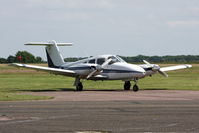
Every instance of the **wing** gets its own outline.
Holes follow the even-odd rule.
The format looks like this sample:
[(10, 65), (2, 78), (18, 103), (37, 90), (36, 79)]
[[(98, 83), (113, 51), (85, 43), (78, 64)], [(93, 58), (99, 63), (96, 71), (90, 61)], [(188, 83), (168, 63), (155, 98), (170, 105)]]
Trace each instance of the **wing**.
[(12, 65), (10, 66), (20, 67), (32, 69), (36, 70), (49, 72), (54, 74), (67, 76), (74, 77), (76, 76), (76, 73), (74, 71), (61, 69), (55, 68), (44, 67), (40, 66), (30, 65), (23, 64), (13, 63), (9, 65)]
[(165, 67), (160, 68), (160, 71), (166, 72), (164, 71), (170, 71), (175, 70), (189, 68), (193, 66), (191, 65), (179, 65), (175, 66)]

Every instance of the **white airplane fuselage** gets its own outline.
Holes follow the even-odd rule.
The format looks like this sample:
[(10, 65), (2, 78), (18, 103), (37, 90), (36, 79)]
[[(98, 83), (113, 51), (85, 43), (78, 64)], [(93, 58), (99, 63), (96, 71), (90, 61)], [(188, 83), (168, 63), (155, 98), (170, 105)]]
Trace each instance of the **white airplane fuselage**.
[[(146, 72), (143, 68), (138, 65), (131, 64), (127, 63), (119, 58), (118, 56), (112, 55), (101, 55), (99, 56), (90, 58), (75, 62), (69, 63), (67, 63), (61, 66), (61, 68), (67, 70), (71, 70), (75, 71), (80, 78), (86, 78), (88, 74), (92, 72), (94, 68), (95, 69), (96, 69), (102, 64), (97, 64), (97, 60), (100, 59), (104, 59), (104, 63), (109, 58), (111, 57), (116, 59), (116, 61), (108, 65), (99, 73), (96, 75), (103, 77), (107, 77), (103, 79), (106, 80), (128, 80), (132, 80), (135, 78), (141, 78), (145, 76)], [(92, 63), (90, 63), (88, 62), (92, 60), (96, 60)], [(97, 78), (94, 77), (90, 79), (96, 80)]]

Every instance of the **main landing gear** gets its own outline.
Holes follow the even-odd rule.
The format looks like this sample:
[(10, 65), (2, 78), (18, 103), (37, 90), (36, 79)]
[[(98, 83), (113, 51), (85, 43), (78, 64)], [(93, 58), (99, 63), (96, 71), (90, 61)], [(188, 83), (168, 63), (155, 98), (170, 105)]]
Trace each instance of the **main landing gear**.
[(74, 85), (75, 87), (76, 85), (76, 91), (82, 91), (83, 90), (83, 86), (81, 82), (80, 83), (80, 78), (76, 78)]
[[(130, 81), (125, 81), (124, 86), (124, 90), (130, 90), (131, 85)], [(135, 84), (133, 87), (133, 91), (136, 92), (140, 89), (139, 88), (137, 84), (137, 80), (136, 79), (134, 80)]]
[(124, 90), (130, 90), (131, 85), (130, 81), (125, 81), (124, 88)]
[(83, 86), (81, 82), (80, 81), (76, 87), (77, 92), (78, 91), (82, 91), (83, 90)]

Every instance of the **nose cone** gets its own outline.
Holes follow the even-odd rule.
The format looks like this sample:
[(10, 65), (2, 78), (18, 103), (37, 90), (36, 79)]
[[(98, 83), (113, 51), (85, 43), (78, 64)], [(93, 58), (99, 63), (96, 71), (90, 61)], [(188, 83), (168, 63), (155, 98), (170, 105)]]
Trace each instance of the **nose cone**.
[(137, 65), (131, 64), (125, 63), (127, 64), (122, 65), (125, 66), (126, 69), (132, 72), (132, 77), (139, 77), (137, 78), (141, 77), (144, 77), (146, 73), (146, 71), (141, 67)]
[(135, 71), (136, 74), (137, 72), (137, 77), (141, 77), (145, 76), (146, 72), (143, 68), (137, 65), (133, 65), (132, 63), (131, 68), (134, 72)]

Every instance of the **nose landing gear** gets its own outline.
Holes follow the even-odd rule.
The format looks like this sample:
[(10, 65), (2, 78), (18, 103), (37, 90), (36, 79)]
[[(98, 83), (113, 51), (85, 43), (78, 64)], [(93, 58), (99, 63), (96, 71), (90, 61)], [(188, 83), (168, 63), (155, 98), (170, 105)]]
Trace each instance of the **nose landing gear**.
[(137, 84), (137, 79), (134, 79), (135, 85), (133, 87), (133, 91), (136, 92), (140, 89), (139, 88)]
[(139, 88), (136, 84), (133, 86), (133, 91), (136, 92), (140, 89)]

